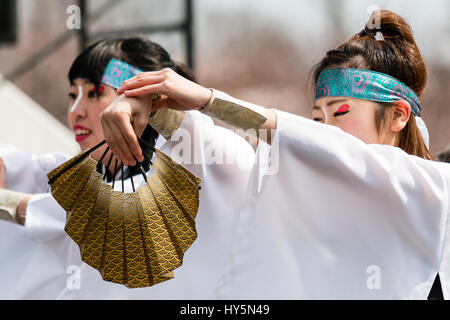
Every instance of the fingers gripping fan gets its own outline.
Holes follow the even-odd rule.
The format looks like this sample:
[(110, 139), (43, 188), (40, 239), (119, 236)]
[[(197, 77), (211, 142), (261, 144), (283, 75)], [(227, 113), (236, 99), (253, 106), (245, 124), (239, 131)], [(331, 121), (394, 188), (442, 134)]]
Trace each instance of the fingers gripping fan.
[(82, 260), (99, 271), (104, 280), (122, 284), (131, 288), (151, 286), (160, 282), (173, 278), (173, 270), (181, 266), (184, 254), (196, 239), (195, 219), (199, 204), (199, 190), (200, 180), (159, 150), (153, 149), (157, 157), (153, 166), (154, 172), (148, 179), (141, 165), (139, 167), (147, 183), (136, 190), (131, 176), (134, 193), (124, 193), (122, 176), (122, 192), (113, 190), (114, 186), (104, 183), (104, 178), (95, 168), (101, 164), (108, 148), (98, 163), (88, 155), (102, 145), (104, 141), (93, 148), (71, 159), (48, 174), (52, 195), (66, 211), (65, 231), (79, 246)]

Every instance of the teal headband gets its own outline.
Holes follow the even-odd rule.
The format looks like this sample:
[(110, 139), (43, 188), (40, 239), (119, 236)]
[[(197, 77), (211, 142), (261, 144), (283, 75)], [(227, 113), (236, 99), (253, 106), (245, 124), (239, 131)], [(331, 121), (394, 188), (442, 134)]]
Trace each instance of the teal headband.
[(143, 71), (125, 62), (116, 59), (112, 59), (108, 64), (103, 74), (101, 82), (117, 89), (122, 86), (123, 82), (135, 76)]
[(401, 100), (405, 100), (410, 104), (412, 113), (416, 116), (419, 116), (421, 112), (421, 107), (419, 99), (412, 89), (400, 81), (388, 75), (374, 71), (359, 69), (341, 68), (323, 70), (320, 74), (316, 85), (315, 96), (315, 100), (324, 97), (340, 96), (345, 97), (349, 97), (379, 102), (393, 102)]

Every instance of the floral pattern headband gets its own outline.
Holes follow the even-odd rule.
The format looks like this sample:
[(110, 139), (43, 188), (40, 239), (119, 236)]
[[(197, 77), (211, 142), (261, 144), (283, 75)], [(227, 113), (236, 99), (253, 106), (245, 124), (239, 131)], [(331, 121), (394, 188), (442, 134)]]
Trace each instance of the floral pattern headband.
[(101, 82), (117, 89), (122, 86), (123, 82), (137, 75), (138, 74), (143, 72), (142, 70), (127, 63), (116, 59), (111, 59), (106, 68), (102, 77)]
[(324, 69), (320, 74), (316, 85), (315, 100), (322, 97), (341, 96), (349, 97), (380, 102), (394, 102), (400, 100), (405, 100), (410, 104), (412, 113), (416, 116), (420, 116), (421, 110), (421, 105), (418, 97), (413, 90), (402, 82), (386, 74), (368, 70), (346, 68)]
[(419, 98), (413, 90), (404, 83), (389, 75), (374, 71), (361, 69), (343, 68), (336, 68), (334, 69), (325, 69), (320, 74), (316, 85), (315, 96), (315, 100), (324, 97), (349, 97), (379, 102), (395, 102), (401, 100), (407, 101), (411, 107), (411, 111), (416, 117), (416, 122), (422, 135), (423, 140), (426, 146), (429, 147), (429, 132), (423, 120), (420, 116), (422, 110)]

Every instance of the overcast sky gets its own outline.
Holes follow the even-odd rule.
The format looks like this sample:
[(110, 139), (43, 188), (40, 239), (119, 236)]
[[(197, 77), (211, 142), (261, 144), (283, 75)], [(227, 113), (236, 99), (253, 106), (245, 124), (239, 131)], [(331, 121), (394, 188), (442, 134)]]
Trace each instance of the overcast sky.
[[(196, 48), (200, 51), (208, 50), (212, 47), (219, 45), (221, 41), (236, 32), (246, 32), (259, 28), (263, 25), (280, 30), (297, 45), (300, 50), (306, 50), (315, 55), (333, 46), (333, 41), (341, 41), (360, 31), (369, 17), (368, 8), (374, 5), (391, 10), (405, 17), (412, 27), (418, 43), (426, 59), (437, 59), (450, 67), (450, 0), (274, 0), (194, 0)], [(155, 24), (180, 20), (183, 16), (184, 0), (127, 0), (122, 2), (104, 16), (93, 23), (91, 27), (93, 31), (111, 28), (135, 26), (151, 23)], [(20, 1), (22, 16), (26, 21), (32, 21), (42, 2), (36, 1)], [(161, 39), (161, 45), (178, 51), (183, 38), (179, 35), (170, 35), (154, 35), (154, 39)], [(66, 3), (55, 0), (54, 13), (48, 16), (46, 20), (58, 19), (66, 15), (65, 10)], [(89, 0), (89, 10), (92, 12), (108, 0)], [(342, 27), (342, 35), (334, 35), (336, 23)], [(329, 20), (330, 12), (335, 13), (335, 20)]]
[[(263, 26), (279, 30), (296, 44), (299, 49), (311, 56), (321, 55), (328, 49), (334, 46), (334, 42), (346, 40), (352, 35), (360, 31), (369, 18), (368, 8), (374, 5), (391, 10), (403, 16), (410, 24), (426, 60), (433, 59), (450, 66), (450, 1), (445, 0), (294, 0), (194, 0), (195, 12), (195, 35), (197, 52), (204, 52), (218, 46), (228, 37), (237, 32), (248, 33)], [(183, 0), (128, 0), (122, 2), (100, 19), (92, 24), (91, 30), (96, 31), (111, 28), (163, 23), (183, 19)], [(152, 37), (177, 56), (184, 40), (180, 34), (160, 34)], [(40, 1), (21, 1), (22, 5), (27, 7), (28, 19), (33, 15)], [(88, 5), (91, 12), (108, 0), (90, 0)], [(336, 25), (340, 26), (341, 34), (335, 35)], [(330, 19), (330, 12), (334, 13), (334, 20)], [(63, 7), (57, 11), (64, 11)]]
[[(219, 34), (215, 33), (216, 27), (213, 20), (209, 18), (212, 14), (222, 11), (228, 15), (248, 13), (251, 18), (247, 21), (238, 21), (228, 26), (230, 34), (240, 24), (247, 23), (249, 29), (255, 24), (263, 22), (284, 31), (285, 34), (296, 42), (302, 50), (308, 49), (305, 41), (314, 46), (314, 50), (318, 47), (326, 47), (331, 46), (329, 36), (333, 34), (333, 22), (328, 19), (330, 10), (335, 12), (344, 32), (343, 39), (347, 39), (352, 35), (360, 31), (369, 18), (368, 8), (374, 5), (391, 10), (403, 16), (410, 24), (416, 37), (417, 42), (425, 57), (433, 59), (438, 59), (450, 66), (450, 0), (431, 0), (427, 1), (415, 0), (386, 0), (382, 1), (370, 0), (341, 0), (342, 8), (333, 4), (337, 0), (228, 0), (224, 1), (214, 0), (195, 0), (197, 17), (196, 29), (199, 40), (200, 50), (204, 50)], [(222, 37), (226, 29), (221, 28)]]

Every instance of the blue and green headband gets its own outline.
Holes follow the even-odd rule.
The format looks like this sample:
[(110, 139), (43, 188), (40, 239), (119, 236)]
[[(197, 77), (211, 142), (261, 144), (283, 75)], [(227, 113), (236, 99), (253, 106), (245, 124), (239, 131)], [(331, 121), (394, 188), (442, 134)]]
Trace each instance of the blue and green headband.
[(142, 70), (127, 63), (116, 59), (111, 59), (106, 68), (102, 77), (101, 82), (117, 89), (122, 86), (123, 82), (137, 75), (138, 74), (143, 72)]
[(407, 101), (411, 107), (411, 111), (416, 117), (416, 122), (422, 135), (423, 140), (427, 147), (429, 147), (429, 135), (428, 130), (424, 122), (420, 116), (422, 110), (419, 99), (415, 92), (404, 83), (389, 75), (369, 70), (346, 68), (324, 69), (320, 74), (316, 85), (315, 96), (315, 100), (324, 97), (349, 97), (379, 102), (395, 102), (401, 100)]
[[(125, 62), (115, 59), (111, 59), (106, 67), (104, 72), (102, 76), (101, 83), (108, 85), (116, 89), (120, 88), (122, 86), (123, 82), (135, 76), (143, 71)], [(81, 86), (78, 86), (78, 95), (70, 110), (72, 112), (74, 112), (79, 104), (83, 96), (83, 91)]]
[(315, 100), (324, 97), (330, 97), (334, 96), (349, 97), (379, 102), (393, 102), (401, 100), (405, 100), (410, 104), (412, 113), (416, 116), (420, 116), (421, 110), (420, 100), (413, 90), (402, 82), (386, 74), (368, 70), (346, 68), (324, 69), (320, 74), (316, 85), (315, 96)]

